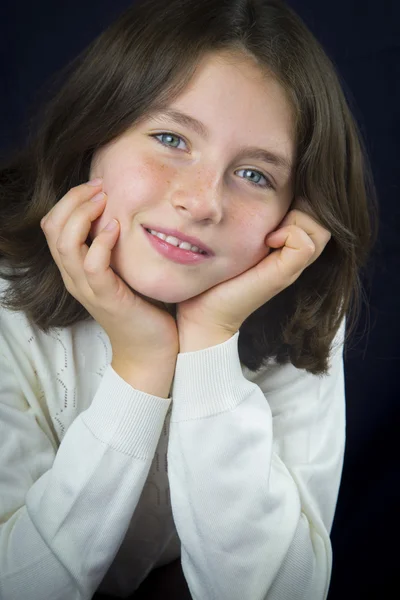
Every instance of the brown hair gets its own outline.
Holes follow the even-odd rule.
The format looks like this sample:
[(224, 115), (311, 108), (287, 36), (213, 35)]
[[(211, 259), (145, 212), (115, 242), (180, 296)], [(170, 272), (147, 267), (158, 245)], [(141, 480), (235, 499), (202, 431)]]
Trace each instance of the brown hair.
[(184, 90), (205, 53), (229, 50), (250, 55), (283, 86), (293, 107), (296, 120), (296, 157), (294, 194), (307, 200), (316, 219), (333, 234), (321, 256), (290, 286), (252, 314), (242, 325), (239, 340), (239, 358), (249, 369), (257, 370), (268, 357), (319, 374), (326, 373), (331, 343), (344, 315), (353, 323), (360, 307), (360, 270), (365, 264), (374, 237), (372, 211), (376, 205), (375, 191), (362, 138), (347, 103), (334, 67), (318, 42), (296, 14), (280, 0), (137, 0), (120, 17), (59, 74), (65, 81), (44, 106), (36, 133), (30, 133), (24, 146), (0, 166), (0, 253), (11, 270), (1, 274), (12, 283), (4, 293), (3, 304), (13, 310), (23, 310), (31, 321), (45, 331), (52, 327), (64, 327), (91, 316), (66, 290), (39, 225), (40, 220), (69, 189), (86, 181), (94, 152), (130, 128), (151, 110), (167, 105)]

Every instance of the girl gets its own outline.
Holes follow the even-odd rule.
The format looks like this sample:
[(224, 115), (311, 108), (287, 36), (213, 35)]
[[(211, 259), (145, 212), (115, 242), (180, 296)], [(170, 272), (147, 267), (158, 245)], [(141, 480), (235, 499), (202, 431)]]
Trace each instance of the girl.
[(87, 600), (97, 591), (121, 598), (130, 597), (151, 570), (179, 558), (193, 600), (319, 600), (327, 597), (332, 561), (330, 538), (344, 454), (345, 421), (343, 362), (344, 326), (356, 307), (359, 270), (365, 261), (371, 238), (369, 203), (374, 193), (362, 143), (331, 62), (299, 18), (279, 0), (138, 0), (73, 63), (63, 86), (48, 105), (40, 128), (1, 170), (0, 241), (2, 284), (0, 355), (0, 597), (4, 600)]

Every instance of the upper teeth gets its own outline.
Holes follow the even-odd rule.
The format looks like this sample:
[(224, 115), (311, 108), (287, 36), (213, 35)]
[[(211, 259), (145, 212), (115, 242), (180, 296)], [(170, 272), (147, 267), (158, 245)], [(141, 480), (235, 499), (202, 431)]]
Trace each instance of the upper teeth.
[(192, 245), (187, 242), (182, 241), (177, 238), (173, 236), (167, 236), (166, 234), (160, 233), (154, 230), (148, 230), (151, 234), (156, 236), (170, 244), (185, 250), (189, 250), (196, 253), (206, 253), (201, 250), (196, 246)]

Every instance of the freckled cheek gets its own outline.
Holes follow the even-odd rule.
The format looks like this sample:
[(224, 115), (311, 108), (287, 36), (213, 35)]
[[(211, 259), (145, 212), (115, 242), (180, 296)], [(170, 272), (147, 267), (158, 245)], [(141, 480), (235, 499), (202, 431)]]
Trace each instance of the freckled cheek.
[(280, 204), (266, 206), (264, 210), (260, 210), (260, 206), (247, 205), (244, 207), (237, 206), (232, 215), (230, 234), (230, 245), (227, 256), (229, 256), (230, 276), (234, 276), (250, 268), (258, 263), (269, 254), (269, 249), (265, 243), (265, 239), (269, 233), (277, 229), (284, 216), (285, 211)]
[(103, 188), (107, 196), (105, 208), (102, 214), (93, 224), (91, 228), (91, 235), (93, 239), (107, 224), (112, 218), (116, 218), (120, 222), (121, 232), (121, 236), (132, 228), (132, 222), (137, 214), (143, 211), (150, 209), (163, 199), (165, 192), (164, 188), (166, 183), (165, 175), (157, 170), (145, 167), (140, 170), (131, 169), (128, 173), (119, 173), (118, 177), (114, 176), (108, 177), (104, 176), (104, 181)]
[(233, 276), (242, 272), (252, 267), (268, 254), (268, 249), (264, 242), (267, 234), (267, 228), (258, 228), (242, 226), (233, 236), (229, 253), (229, 262), (231, 266), (231, 275)]

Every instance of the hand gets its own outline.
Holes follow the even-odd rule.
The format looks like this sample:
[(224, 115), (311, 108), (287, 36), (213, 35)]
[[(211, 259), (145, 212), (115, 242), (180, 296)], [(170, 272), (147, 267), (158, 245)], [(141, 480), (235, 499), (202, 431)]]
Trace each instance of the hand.
[(164, 358), (175, 358), (179, 351), (178, 335), (175, 320), (169, 313), (151, 304), (133, 292), (113, 270), (110, 265), (111, 252), (117, 241), (119, 234), (119, 224), (116, 220), (112, 221), (114, 228), (106, 228), (98, 234), (89, 248), (86, 243), (93, 221), (101, 215), (106, 205), (106, 194), (100, 195), (101, 183), (95, 187), (87, 183), (70, 189), (42, 220), (41, 225), (45, 235), (52, 255), (60, 271), (66, 288), (87, 310), (104, 329), (109, 337), (113, 351), (113, 364), (117, 359), (123, 364), (145, 365)]
[(306, 204), (299, 198), (280, 224), (278, 229), (268, 235), (265, 241), (266, 245), (273, 250), (255, 266), (241, 274), (214, 287), (195, 297), (180, 303), (177, 307), (177, 322), (180, 340), (180, 351), (185, 352), (220, 343), (235, 334), (242, 324), (253, 312), (295, 281), (306, 267), (313, 263), (320, 255), (331, 237), (331, 234), (301, 209)]

